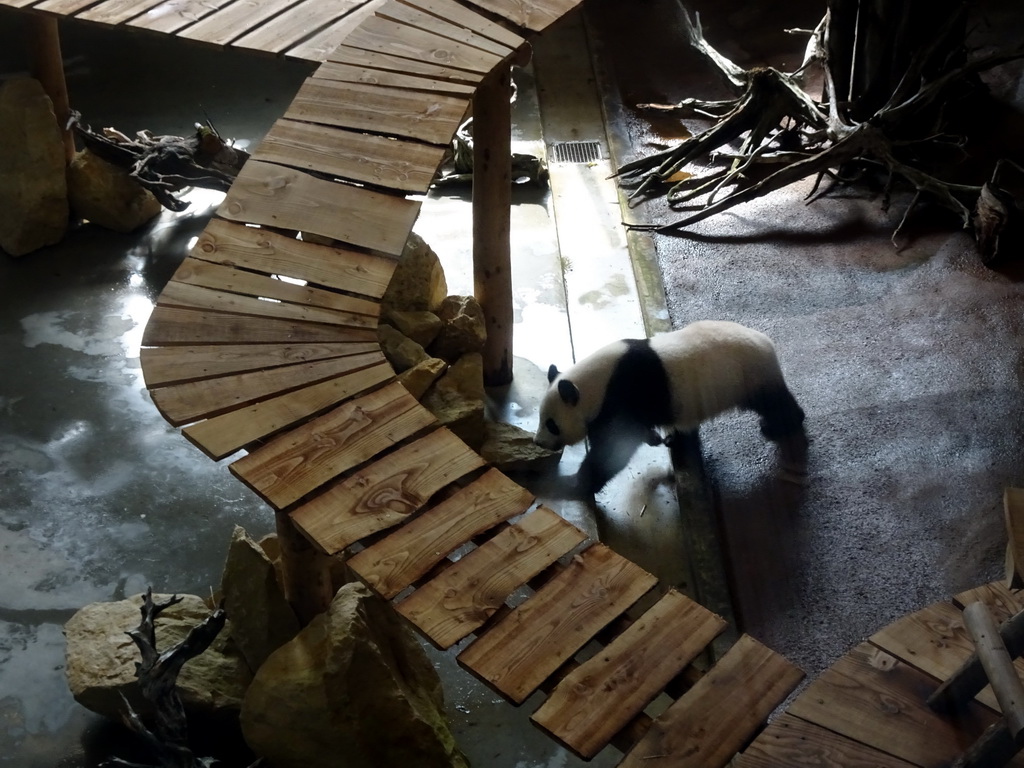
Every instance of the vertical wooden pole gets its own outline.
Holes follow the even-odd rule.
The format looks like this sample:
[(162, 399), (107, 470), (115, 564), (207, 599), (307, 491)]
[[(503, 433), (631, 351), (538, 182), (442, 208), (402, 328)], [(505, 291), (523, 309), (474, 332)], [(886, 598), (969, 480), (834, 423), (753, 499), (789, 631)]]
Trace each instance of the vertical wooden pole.
[(69, 101), (64, 72), (57, 17), (33, 13), (27, 15), (28, 34), (27, 39), (31, 75), (39, 81), (52, 102), (55, 115), (64, 140), (66, 161), (70, 163), (75, 153), (74, 134), (66, 127), (70, 112)]
[(334, 596), (328, 558), (311, 544), (296, 527), (286, 513), (278, 511), (276, 515), (276, 527), (279, 543), (285, 595), (303, 626), (307, 625), (314, 617), (327, 610)]
[(490, 387), (512, 382), (512, 335), (513, 317), (510, 240), (511, 176), (511, 66), (503, 64), (487, 76), (476, 89), (473, 105), (473, 237), (474, 293), (485, 314), (487, 339), (483, 352), (484, 382)]

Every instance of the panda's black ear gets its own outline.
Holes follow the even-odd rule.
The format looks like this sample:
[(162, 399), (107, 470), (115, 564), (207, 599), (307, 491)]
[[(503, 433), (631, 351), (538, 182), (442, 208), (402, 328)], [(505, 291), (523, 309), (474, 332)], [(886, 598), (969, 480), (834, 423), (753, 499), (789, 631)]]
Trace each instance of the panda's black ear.
[(570, 381), (566, 379), (561, 379), (558, 384), (558, 391), (564, 403), (573, 407), (578, 404), (580, 397), (580, 393), (577, 387)]
[(549, 384), (554, 381), (554, 379), (560, 374), (557, 368), (553, 363), (549, 367), (547, 374), (547, 377)]

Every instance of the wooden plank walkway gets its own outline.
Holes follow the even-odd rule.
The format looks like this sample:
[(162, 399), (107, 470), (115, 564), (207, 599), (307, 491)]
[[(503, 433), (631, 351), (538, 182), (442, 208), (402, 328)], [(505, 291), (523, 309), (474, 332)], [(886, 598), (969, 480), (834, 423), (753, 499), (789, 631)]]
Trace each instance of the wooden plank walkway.
[[(240, 453), (229, 469), (325, 555), (344, 554), (351, 569), (440, 649), (471, 639), (457, 657), (460, 664), (515, 705), (540, 694), (532, 722), (585, 760), (612, 744), (625, 752), (621, 766), (719, 768), (734, 759), (741, 768), (801, 765), (907, 768), (944, 766), (996, 718), (991, 691), (983, 691), (968, 713), (954, 720), (929, 711), (923, 700), (971, 652), (958, 611), (965, 600), (983, 599), (1004, 613), (1018, 609), (1016, 594), (992, 584), (898, 621), (853, 650), (811, 685), (765, 729), (766, 719), (798, 685), (803, 673), (773, 651), (745, 634), (722, 658), (708, 665), (710, 643), (724, 630), (724, 621), (571, 525), (473, 452), (397, 384), (376, 340), (379, 304), (420, 209), (408, 195), (425, 193), (484, 76), (510, 62), (534, 35), (575, 7), (579, 0), (0, 0), (0, 6), (174, 35), (198, 42), (322, 62), (240, 173), (213, 219), (162, 293), (144, 334), (141, 361), (147, 385), (159, 411), (214, 460)], [(658, 699), (660, 713), (654, 719), (644, 711)]]

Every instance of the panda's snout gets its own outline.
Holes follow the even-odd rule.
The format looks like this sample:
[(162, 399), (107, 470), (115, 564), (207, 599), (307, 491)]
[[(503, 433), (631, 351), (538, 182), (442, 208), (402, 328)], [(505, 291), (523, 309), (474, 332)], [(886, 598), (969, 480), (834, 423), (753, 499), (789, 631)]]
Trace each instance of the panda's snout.
[(534, 443), (539, 446), (548, 450), (556, 451), (561, 449), (563, 446), (561, 441), (549, 435), (544, 435), (539, 433), (534, 436)]

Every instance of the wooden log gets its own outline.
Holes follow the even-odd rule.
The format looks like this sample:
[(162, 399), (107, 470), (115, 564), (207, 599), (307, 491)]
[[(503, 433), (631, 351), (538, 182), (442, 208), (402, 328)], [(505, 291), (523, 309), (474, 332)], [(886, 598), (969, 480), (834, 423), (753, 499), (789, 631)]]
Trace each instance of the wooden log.
[(959, 757), (951, 764), (950, 768), (997, 768), (1006, 764), (1015, 756), (1019, 749), (1010, 735), (1005, 721), (1001, 720), (990, 725), (982, 735)]
[(474, 293), (484, 312), (487, 338), (483, 351), (483, 369), (485, 385), (495, 386), (512, 382), (512, 335), (513, 317), (510, 240), (511, 176), (511, 70), (507, 64), (502, 64), (482, 81), (476, 92), (473, 104), (473, 237)]
[[(927, 700), (928, 705), (938, 711), (949, 711), (963, 707), (986, 686), (989, 682), (976, 650), (962, 664)], [(1021, 611), (1003, 623), (999, 630), (1001, 641), (1011, 659), (1020, 656), (1024, 651), (1024, 611)], [(966, 617), (966, 607), (964, 611)]]
[(52, 102), (54, 113), (64, 141), (66, 163), (70, 163), (76, 151), (73, 132), (67, 127), (70, 114), (69, 100), (64, 72), (57, 17), (39, 14), (28, 14), (27, 19), (29, 30), (28, 44), (30, 59), (30, 70), (33, 77), (39, 81)]
[(981, 602), (975, 602), (964, 608), (965, 623), (975, 642), (978, 655), (987, 677), (994, 691), (1009, 732), (1018, 747), (1024, 744), (1024, 687), (1013, 666), (1011, 657), (1001, 637), (998, 629), (986, 605)]
[(317, 549), (302, 535), (286, 513), (277, 510), (275, 515), (280, 551), (282, 576), (285, 595), (303, 626), (307, 625), (315, 616), (325, 611), (333, 598), (333, 592), (328, 558)]

